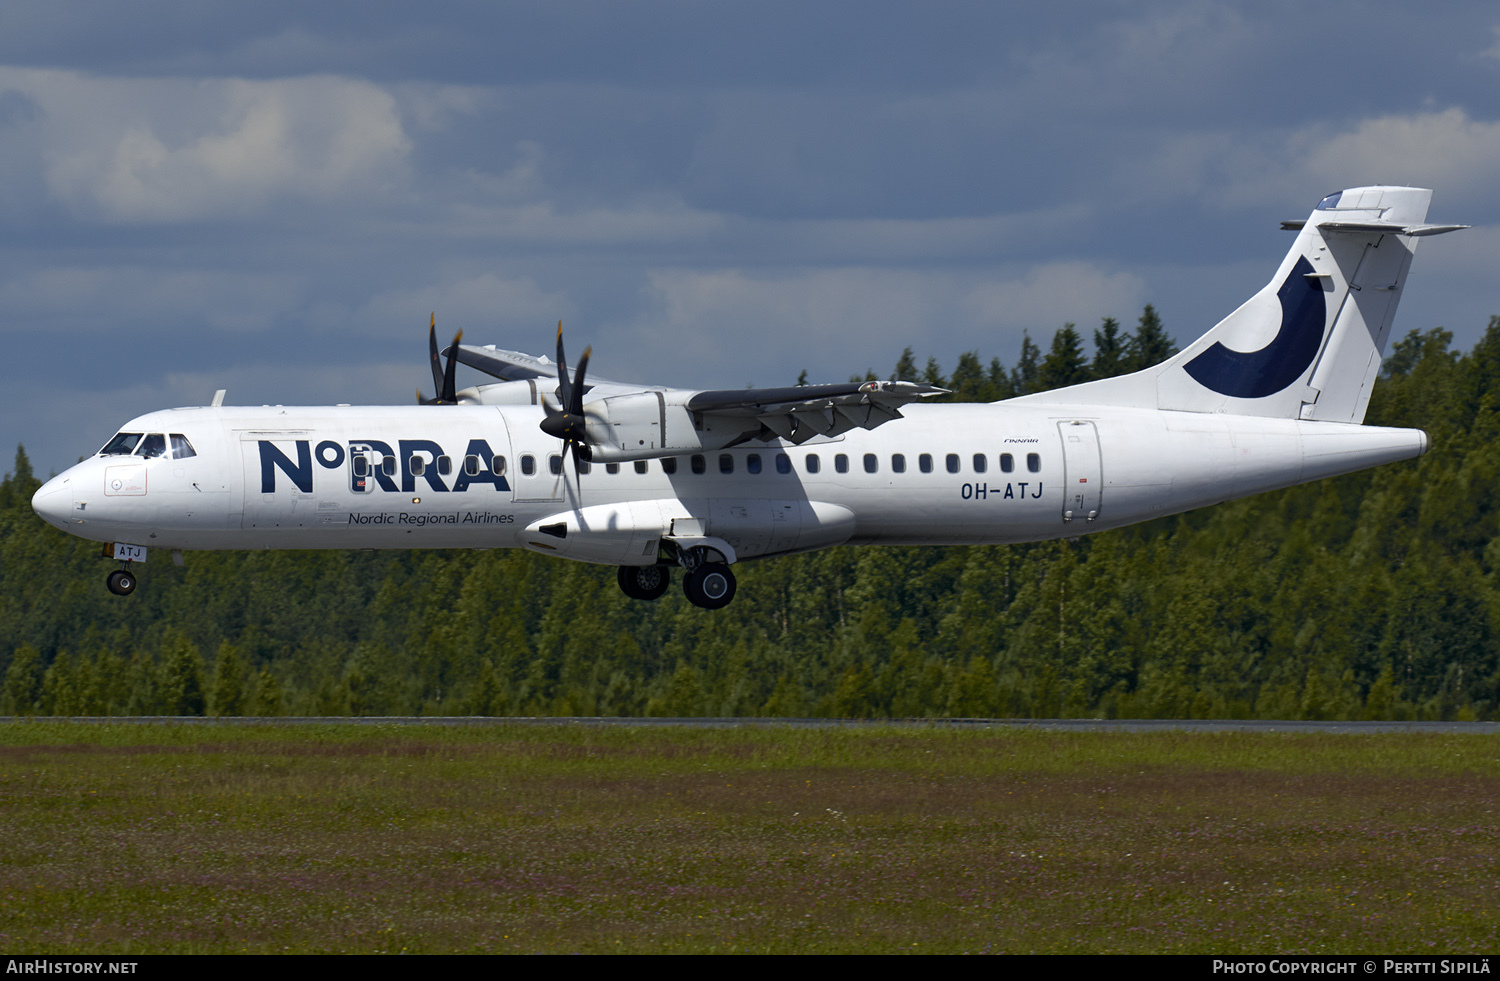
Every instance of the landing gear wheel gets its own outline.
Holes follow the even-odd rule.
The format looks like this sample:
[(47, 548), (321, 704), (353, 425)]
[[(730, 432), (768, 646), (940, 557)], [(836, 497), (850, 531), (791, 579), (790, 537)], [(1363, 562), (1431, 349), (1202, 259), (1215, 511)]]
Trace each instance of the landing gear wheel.
[(727, 605), (734, 597), (737, 585), (735, 576), (727, 565), (716, 563), (708, 563), (700, 566), (686, 576), (683, 583), (684, 593), (690, 602), (697, 606), (708, 609), (719, 609)]
[(618, 583), (621, 590), (630, 598), (640, 600), (654, 600), (660, 598), (670, 586), (670, 574), (667, 568), (660, 566), (623, 566), (618, 568)]
[(136, 587), (137, 581), (133, 574), (125, 570), (116, 570), (109, 574), (106, 581), (108, 589), (114, 594), (123, 596), (131, 594)]

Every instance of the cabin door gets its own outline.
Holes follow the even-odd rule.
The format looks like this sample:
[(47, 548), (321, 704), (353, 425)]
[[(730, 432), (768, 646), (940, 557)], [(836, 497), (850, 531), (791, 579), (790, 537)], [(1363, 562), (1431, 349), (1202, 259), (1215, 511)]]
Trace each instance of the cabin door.
[(1064, 480), (1065, 491), (1062, 516), (1064, 523), (1086, 524), (1097, 519), (1100, 510), (1102, 490), (1101, 457), (1097, 431), (1094, 423), (1089, 421), (1063, 421), (1058, 424), (1062, 443), (1065, 469)]

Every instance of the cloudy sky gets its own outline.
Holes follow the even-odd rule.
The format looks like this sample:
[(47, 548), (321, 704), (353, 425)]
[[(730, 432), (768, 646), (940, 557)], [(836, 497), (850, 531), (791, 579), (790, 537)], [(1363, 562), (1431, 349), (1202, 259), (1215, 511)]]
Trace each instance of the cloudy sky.
[(668, 2), (104, 2), (7, 0), (0, 19), (0, 448), (24, 443), (43, 475), (94, 451), (128, 417), (160, 407), (206, 403), (218, 387), (239, 404), (406, 403), (432, 383), (424, 361), (428, 313), (470, 342), (547, 353), (560, 318), (576, 351), (592, 343), (601, 376), (695, 387), (768, 386), (890, 370), (905, 345), (950, 365), (966, 349), (1012, 364), (1024, 330), (1045, 342), (1066, 321), (1088, 332), (1110, 314), (1130, 324), (1150, 301), (1180, 343), (1200, 334), (1266, 282), (1291, 240), (1277, 221), (1304, 216), (1324, 193), (1371, 182), (1434, 187), (1433, 220), (1477, 227), (1423, 242), (1395, 330), (1447, 326), (1467, 348), (1500, 307), (1500, 14), (1491, 3), (1306, 3)]

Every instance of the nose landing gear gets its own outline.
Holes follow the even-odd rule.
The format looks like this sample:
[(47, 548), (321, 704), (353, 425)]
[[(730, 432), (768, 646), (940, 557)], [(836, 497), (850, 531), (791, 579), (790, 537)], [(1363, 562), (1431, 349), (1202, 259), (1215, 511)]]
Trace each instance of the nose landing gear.
[(137, 584), (137, 579), (129, 569), (127, 564), (126, 568), (110, 572), (106, 580), (107, 587), (112, 593), (122, 596), (130, 595), (135, 589)]

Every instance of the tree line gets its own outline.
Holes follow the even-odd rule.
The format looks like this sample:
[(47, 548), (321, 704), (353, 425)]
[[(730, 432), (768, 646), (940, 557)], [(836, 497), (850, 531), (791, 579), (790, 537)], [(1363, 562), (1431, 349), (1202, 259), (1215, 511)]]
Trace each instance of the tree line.
[[(1457, 352), (1446, 330), (1413, 331), (1394, 345), (1371, 399), (1368, 423), (1427, 429), (1433, 447), (1424, 458), (1081, 538), (1017, 546), (835, 549), (743, 565), (736, 603), (714, 613), (690, 606), (676, 589), (654, 604), (625, 599), (609, 568), (553, 561), (519, 550), (189, 553), (185, 568), (153, 562), (129, 599), (105, 591), (99, 547), (47, 527), (28, 506), (38, 481), (21, 449), (0, 491), (0, 713), (48, 715), (511, 715), (1389, 719), (1492, 719), (1500, 717), (1500, 522), (1493, 491), (1500, 477), (1500, 317), (1471, 351)], [(1094, 331), (1089, 355), (1074, 324), (1057, 330), (1046, 353), (1027, 336), (1012, 368), (965, 352), (949, 372), (904, 350), (890, 376), (948, 387), (951, 400), (993, 400), (1137, 370), (1176, 350), (1150, 306), (1128, 334), (1111, 318)]]

